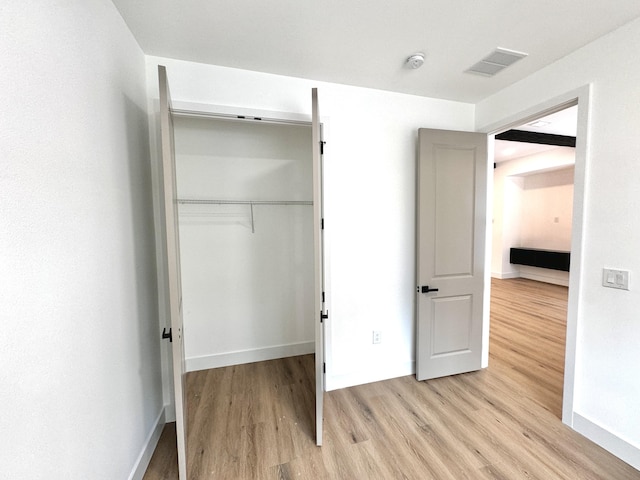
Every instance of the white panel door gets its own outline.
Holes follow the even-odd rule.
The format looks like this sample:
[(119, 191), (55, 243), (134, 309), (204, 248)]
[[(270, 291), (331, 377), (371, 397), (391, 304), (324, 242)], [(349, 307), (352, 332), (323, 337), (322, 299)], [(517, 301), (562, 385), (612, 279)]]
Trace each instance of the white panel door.
[(481, 369), (485, 251), (487, 177), (487, 136), (483, 134), (426, 129), (419, 129), (419, 136), (417, 231), (418, 236), (417, 261), (417, 352), (416, 378), (422, 380)]
[(167, 269), (170, 319), (171, 321), (174, 386), (179, 478), (183, 480), (187, 480), (186, 451), (186, 409), (184, 396), (185, 366), (183, 335), (182, 298), (177, 200), (177, 192), (176, 188), (174, 134), (170, 93), (165, 66), (158, 66), (159, 78), (161, 142), (164, 207), (164, 229), (166, 236)]
[(318, 92), (315, 87), (312, 91), (312, 135), (313, 157), (314, 232), (315, 280), (315, 312), (316, 316), (315, 337), (315, 361), (316, 383), (316, 445), (322, 445), (323, 429), (324, 362), (324, 321), (326, 317), (324, 302), (324, 258), (323, 235), (323, 200), (322, 196), (323, 188), (323, 175), (322, 160), (323, 144), (318, 102)]

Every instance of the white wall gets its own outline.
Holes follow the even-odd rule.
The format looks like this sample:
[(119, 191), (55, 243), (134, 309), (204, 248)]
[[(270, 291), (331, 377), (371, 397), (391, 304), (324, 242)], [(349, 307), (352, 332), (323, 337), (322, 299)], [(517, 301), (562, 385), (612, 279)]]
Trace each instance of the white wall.
[[(529, 175), (522, 177), (523, 183), (521, 202), (520, 241), (519, 246), (523, 247), (562, 251), (571, 251), (571, 237), (572, 215), (574, 188), (574, 167), (563, 169)], [(565, 286), (569, 286), (569, 272), (522, 265), (518, 266), (520, 277)]]
[[(585, 168), (585, 205), (577, 205), (583, 218), (581, 237), (582, 264), (579, 268), (579, 288), (570, 289), (570, 322), (568, 334), (569, 348), (575, 348), (575, 381), (573, 385), (573, 400), (565, 419), (591, 438), (622, 456), (636, 467), (640, 468), (640, 378), (637, 367), (640, 363), (640, 323), (638, 317), (640, 291), (635, 280), (640, 273), (640, 218), (637, 213), (640, 207), (640, 169), (637, 162), (640, 157), (640, 138), (636, 132), (640, 121), (640, 57), (631, 45), (640, 45), (640, 19), (588, 45), (537, 73), (478, 104), (476, 122), (479, 129), (484, 129), (525, 112), (587, 84), (592, 84), (588, 130), (579, 129), (578, 142), (581, 134), (587, 136), (586, 162), (582, 166), (576, 159), (576, 172)], [(630, 292), (601, 287), (602, 267), (630, 270)]]
[[(329, 264), (327, 355), (327, 388), (332, 389), (412, 373), (415, 356), (414, 318), (415, 266), (415, 165), (417, 128), (422, 127), (466, 130), (473, 129), (474, 109), (472, 105), (245, 71), (148, 56), (149, 95), (157, 99), (157, 63), (167, 65), (173, 99), (181, 101), (235, 106), (310, 115), (311, 106), (311, 87), (318, 87), (322, 114), (327, 122), (325, 160), (325, 219)], [(371, 338), (373, 329), (382, 331), (382, 343), (374, 346)]]
[(3, 3), (0, 19), (1, 102), (0, 129), (0, 286), (2, 335), (0, 341), (0, 404), (3, 410), (0, 422), (1, 477), (11, 479), (124, 479), (144, 462), (145, 446), (154, 436), (162, 408), (159, 337), (146, 103), (144, 55), (109, 0), (63, 0), (46, 2), (28, 0)]
[(520, 237), (522, 247), (546, 249), (551, 250), (570, 251), (571, 245), (571, 234), (574, 174), (574, 167), (523, 176), (524, 184), (522, 202), (522, 219)]
[(188, 371), (252, 362), (313, 352), (315, 348), (313, 214), (311, 126), (177, 117), (174, 122), (178, 197), (186, 199), (214, 199), (248, 201), (307, 201), (308, 205), (233, 205), (179, 204), (185, 352)]
[[(559, 147), (548, 151), (499, 163), (494, 171), (492, 252), (492, 276), (499, 278), (533, 277), (529, 275), (521, 275), (523, 267), (509, 263), (510, 247), (522, 247), (570, 250), (573, 195), (573, 166), (575, 159), (575, 148)], [(566, 285), (569, 281), (566, 273), (530, 267), (525, 270), (534, 272), (538, 279)]]

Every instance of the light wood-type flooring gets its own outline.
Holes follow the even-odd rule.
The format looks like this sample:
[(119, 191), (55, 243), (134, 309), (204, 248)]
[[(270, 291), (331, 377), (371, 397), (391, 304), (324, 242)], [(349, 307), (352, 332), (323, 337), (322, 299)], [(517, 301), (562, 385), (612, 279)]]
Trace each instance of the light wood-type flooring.
[[(613, 480), (640, 479), (639, 472), (562, 424), (560, 420), (562, 395), (567, 288), (521, 279), (492, 281), (490, 367), (481, 371), (422, 382), (408, 376), (325, 393), (324, 446), (316, 447), (314, 441), (313, 355), (189, 373), (187, 379), (188, 411), (188, 460), (190, 480), (221, 479), (420, 479), (494, 479), (517, 480), (594, 479)], [(177, 467), (174, 424), (167, 425), (144, 478), (148, 480), (177, 479)]]

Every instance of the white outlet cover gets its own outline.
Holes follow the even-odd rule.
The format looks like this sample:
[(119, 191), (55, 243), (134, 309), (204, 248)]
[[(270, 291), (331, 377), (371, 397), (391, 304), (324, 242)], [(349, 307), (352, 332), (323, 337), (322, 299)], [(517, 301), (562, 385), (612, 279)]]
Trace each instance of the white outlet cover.
[(625, 290), (629, 290), (629, 271), (623, 270), (612, 269), (604, 268), (603, 271), (602, 285), (606, 287)]

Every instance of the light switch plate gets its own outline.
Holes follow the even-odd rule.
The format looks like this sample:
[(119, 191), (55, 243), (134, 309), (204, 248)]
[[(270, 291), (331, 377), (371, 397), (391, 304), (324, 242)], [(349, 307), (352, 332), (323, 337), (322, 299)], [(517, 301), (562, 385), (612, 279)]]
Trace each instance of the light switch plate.
[(606, 287), (627, 290), (629, 290), (629, 271), (623, 270), (610, 269), (604, 268), (603, 271), (602, 285)]

